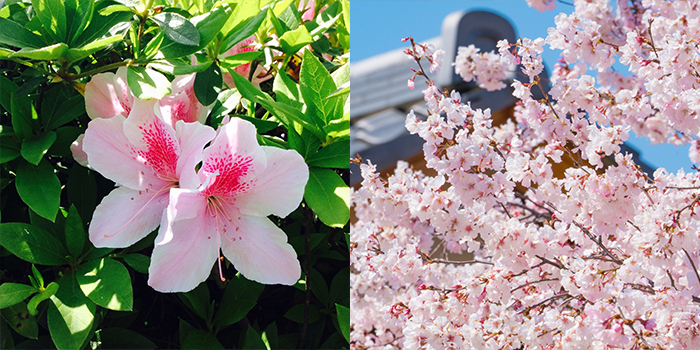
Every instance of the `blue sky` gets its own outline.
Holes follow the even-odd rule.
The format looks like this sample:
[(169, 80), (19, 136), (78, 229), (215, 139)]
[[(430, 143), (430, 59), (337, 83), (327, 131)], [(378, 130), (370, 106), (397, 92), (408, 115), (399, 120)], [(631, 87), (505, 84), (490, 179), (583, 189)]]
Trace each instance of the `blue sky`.
[[(513, 25), (518, 36), (531, 38), (546, 37), (548, 28), (554, 26), (554, 17), (561, 12), (571, 13), (574, 7), (559, 2), (555, 10), (543, 13), (528, 7), (525, 1), (508, 0), (433, 1), (352, 0), (351, 5), (351, 61), (355, 62), (387, 51), (407, 47), (400, 39), (409, 35), (420, 42), (440, 35), (442, 22), (447, 15), (455, 11), (484, 10), (495, 12), (508, 19)], [(692, 164), (688, 158), (688, 146), (678, 147), (671, 145), (649, 145), (649, 139), (632, 137), (627, 143), (640, 152), (642, 160), (653, 168), (664, 167), (672, 173), (682, 168), (688, 173)], [(558, 59), (558, 52), (546, 48), (543, 55), (547, 68), (550, 72)]]

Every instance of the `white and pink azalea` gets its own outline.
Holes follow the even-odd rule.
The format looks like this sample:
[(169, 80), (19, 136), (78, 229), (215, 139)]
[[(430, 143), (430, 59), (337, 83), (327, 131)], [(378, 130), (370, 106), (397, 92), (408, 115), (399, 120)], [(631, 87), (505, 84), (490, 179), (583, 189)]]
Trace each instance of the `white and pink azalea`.
[(168, 207), (162, 217), (161, 226), (156, 239), (149, 270), (149, 285), (158, 291), (169, 292), (183, 292), (191, 290), (207, 278), (221, 248), (224, 255), (246, 278), (265, 284), (279, 284), (294, 285), (302, 273), (297, 256), (283, 231), (266, 217), (270, 215), (285, 217), (299, 206), (309, 174), (308, 168), (303, 159), (296, 151), (258, 145), (254, 126), (249, 122), (236, 118), (222, 126), (212, 144), (204, 150), (202, 164), (196, 177), (180, 178), (180, 188), (171, 189)]
[(196, 74), (177, 76), (172, 82), (172, 92), (157, 102), (157, 106), (164, 121), (174, 127), (177, 121), (181, 120), (188, 123), (195, 122), (204, 123), (213, 105), (207, 106), (202, 105), (197, 98), (194, 91), (194, 83)]
[(158, 117), (153, 110), (153, 103), (136, 99), (133, 104), (128, 117), (118, 115), (108, 119), (98, 118), (91, 121), (83, 139), (83, 147), (91, 167), (119, 185), (96, 208), (89, 230), (89, 238), (96, 247), (126, 247), (134, 244), (156, 228), (168, 203), (170, 189), (177, 187), (180, 180), (191, 181), (196, 177), (195, 166), (201, 160), (203, 147), (214, 138), (215, 132), (212, 128), (198, 123), (186, 123), (179, 121), (174, 129)]

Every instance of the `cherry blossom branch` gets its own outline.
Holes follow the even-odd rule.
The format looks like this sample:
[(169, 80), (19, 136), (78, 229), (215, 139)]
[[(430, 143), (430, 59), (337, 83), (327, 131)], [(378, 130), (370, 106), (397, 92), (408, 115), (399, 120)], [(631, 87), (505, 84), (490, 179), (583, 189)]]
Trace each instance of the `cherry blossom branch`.
[(529, 282), (519, 286), (515, 288), (510, 291), (512, 293), (518, 290), (523, 288), (537, 283), (555, 281), (559, 281), (559, 279), (557, 278), (551, 278), (549, 279), (545, 279)]
[(460, 261), (455, 261), (440, 259), (431, 259), (426, 262), (427, 264), (436, 263), (440, 263), (458, 265), (480, 264), (482, 264), (494, 266), (494, 263), (489, 262), (485, 261), (476, 260)]

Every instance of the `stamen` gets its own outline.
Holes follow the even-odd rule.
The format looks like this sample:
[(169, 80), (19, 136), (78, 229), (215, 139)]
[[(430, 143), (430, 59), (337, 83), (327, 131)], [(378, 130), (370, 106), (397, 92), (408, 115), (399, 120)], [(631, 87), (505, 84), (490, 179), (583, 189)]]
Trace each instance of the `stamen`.
[(226, 281), (226, 280), (223, 276), (222, 269), (222, 265), (223, 257), (221, 256), (221, 252), (219, 249), (219, 258), (216, 260), (218, 260), (219, 272), (220, 278), (222, 282)]

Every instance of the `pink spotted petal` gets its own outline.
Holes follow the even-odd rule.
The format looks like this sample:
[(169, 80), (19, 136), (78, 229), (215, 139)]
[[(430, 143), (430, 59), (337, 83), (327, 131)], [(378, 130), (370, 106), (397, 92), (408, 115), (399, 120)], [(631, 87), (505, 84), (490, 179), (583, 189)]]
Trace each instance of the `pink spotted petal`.
[(159, 231), (151, 257), (151, 261), (148, 284), (156, 290), (163, 292), (186, 292), (193, 289), (207, 278), (217, 257), (220, 244), (220, 236), (211, 226), (212, 217), (206, 214), (206, 198), (202, 196), (196, 191), (177, 189), (172, 189), (170, 195), (170, 203), (163, 216)]
[(181, 150), (177, 166), (177, 172), (179, 175), (179, 186), (182, 188), (194, 189), (200, 186), (200, 182), (195, 170), (196, 165), (202, 160), (202, 154), (204, 146), (212, 140), (216, 136), (216, 131), (211, 127), (198, 123), (186, 123), (182, 121), (178, 121), (176, 125), (176, 132)]
[(211, 145), (204, 150), (202, 167), (199, 172), (200, 181), (204, 182), (210, 174), (217, 174), (210, 182), (205, 191), (205, 195), (230, 196), (236, 196), (247, 191), (256, 182), (255, 177), (260, 175), (259, 172), (265, 169), (267, 163), (265, 152), (257, 143), (255, 126), (251, 123), (239, 118), (235, 118), (227, 124), (220, 127), (218, 134)]
[(222, 251), (227, 259), (231, 261), (235, 267), (239, 271), (248, 279), (265, 284), (277, 284), (294, 285), (300, 277), (301, 273), (300, 263), (297, 259), (297, 255), (291, 245), (287, 243), (287, 236), (282, 230), (265, 217), (242, 216), (238, 222), (239, 230), (228, 229), (221, 237)]
[(163, 213), (168, 203), (168, 192), (158, 194), (141, 192), (121, 186), (115, 189), (101, 201), (95, 210), (89, 229), (89, 236), (92, 243), (97, 247), (104, 247), (121, 248), (130, 246), (142, 239), (158, 227)]
[(213, 105), (207, 107), (202, 105), (198, 100), (194, 92), (194, 87), (195, 73), (188, 75), (178, 76), (172, 81), (173, 90), (171, 94), (165, 97), (158, 102), (158, 108), (163, 119), (168, 123), (174, 127), (177, 121), (181, 120), (185, 122), (197, 122), (204, 123)]
[(138, 100), (134, 104), (131, 112), (124, 124), (124, 133), (131, 143), (134, 145), (137, 155), (159, 178), (170, 181), (177, 181), (177, 167), (178, 157), (181, 150), (176, 135), (175, 131), (172, 127), (156, 116), (154, 109), (154, 102)]
[(123, 133), (123, 129), (125, 118), (120, 116), (108, 119), (94, 119), (89, 124), (83, 140), (83, 150), (87, 155), (90, 166), (107, 178), (117, 183), (136, 190), (145, 190), (150, 185), (155, 188), (160, 188), (166, 183), (157, 177), (138, 155), (136, 150)]
[(236, 204), (243, 214), (261, 216), (275, 215), (281, 217), (285, 217), (298, 207), (303, 198), (305, 186), (309, 177), (309, 170), (302, 156), (295, 151), (263, 146), (265, 152), (267, 156), (267, 168), (257, 178), (254, 188), (236, 198)]
[(103, 73), (95, 75), (85, 86), (85, 96), (86, 110), (88, 115), (91, 119), (100, 118), (111, 118), (117, 115), (125, 117), (129, 114), (134, 98), (130, 91), (126, 82), (126, 68), (119, 68), (117, 74), (111, 73)]

